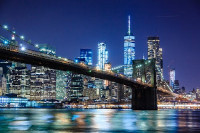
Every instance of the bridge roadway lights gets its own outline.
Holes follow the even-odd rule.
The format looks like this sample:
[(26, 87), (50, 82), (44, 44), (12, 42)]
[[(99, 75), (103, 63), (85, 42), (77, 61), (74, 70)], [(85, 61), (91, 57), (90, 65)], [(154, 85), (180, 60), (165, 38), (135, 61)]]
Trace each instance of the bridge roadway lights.
[(157, 92), (156, 88), (148, 87), (146, 88), (140, 87), (136, 88), (133, 88), (132, 91), (132, 109), (135, 110), (157, 110)]

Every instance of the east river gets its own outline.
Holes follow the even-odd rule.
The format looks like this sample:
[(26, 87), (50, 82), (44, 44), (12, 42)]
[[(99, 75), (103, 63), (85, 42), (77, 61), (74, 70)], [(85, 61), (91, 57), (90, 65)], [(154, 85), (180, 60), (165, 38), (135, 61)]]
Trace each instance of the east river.
[(59, 132), (63, 133), (68, 132), (111, 132), (115, 133), (116, 132), (175, 132), (179, 131), (186, 132), (200, 132), (200, 110), (169, 110), (147, 111), (135, 111), (128, 109), (123, 110), (117, 109), (29, 109), (27, 108), (23, 109), (19, 109), (10, 108), (12, 109), (0, 108), (0, 133), (13, 131), (18, 133), (29, 132)]

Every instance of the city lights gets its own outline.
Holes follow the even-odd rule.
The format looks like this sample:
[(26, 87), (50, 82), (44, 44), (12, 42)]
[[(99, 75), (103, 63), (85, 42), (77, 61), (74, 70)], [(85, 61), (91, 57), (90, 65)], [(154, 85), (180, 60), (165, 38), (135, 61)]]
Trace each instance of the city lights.
[(7, 46), (8, 42), (7, 39), (6, 41), (5, 39), (4, 44), (6, 44)]
[(23, 41), (24, 37), (25, 36), (20, 36), (20, 40), (21, 38)]
[[(163, 76), (163, 70), (162, 49), (159, 43), (160, 42), (159, 37), (148, 37), (148, 59), (135, 60), (135, 36), (131, 33), (130, 26), (130, 15), (128, 18), (128, 33), (124, 37), (124, 64), (117, 67), (111, 68), (111, 64), (108, 59), (108, 51), (105, 43), (98, 43), (98, 51), (97, 53), (98, 57), (97, 66), (92, 68), (92, 54), (93, 54), (91, 49), (80, 49), (80, 55), (74, 61), (56, 55), (55, 49), (47, 44), (35, 44), (31, 45), (35, 47), (39, 51), (34, 51), (30, 49), (26, 49), (25, 45), (15, 40), (15, 37), (19, 37), (26, 43), (30, 45), (30, 41), (25, 40), (24, 36), (15, 35), (15, 31), (11, 31), (11, 40), (1, 37), (1, 48), (11, 52), (20, 52), (25, 55), (32, 56), (44, 61), (38, 65), (41, 65), (49, 59), (55, 63), (62, 62), (62, 65), (66, 65), (64, 69), (70, 66), (75, 73), (75, 74), (59, 71), (55, 74), (52, 69), (46, 69), (42, 71), (42, 68), (38, 68), (34, 66), (30, 68), (36, 71), (31, 75), (37, 75), (41, 82), (44, 78), (46, 82), (50, 83), (45, 88), (51, 88), (51, 92), (46, 93), (39, 96), (35, 96), (34, 100), (40, 99), (45, 96), (45, 102), (48, 103), (51, 98), (55, 100), (57, 95), (60, 99), (65, 98), (73, 99), (73, 98), (77, 101), (86, 101), (92, 98), (99, 102), (116, 101), (120, 99), (118, 91), (110, 89), (120, 89), (118, 83), (122, 83), (127, 86), (126, 95), (124, 91), (122, 96), (125, 101), (131, 101), (131, 91), (132, 84), (136, 86), (138, 85), (141, 89), (146, 88), (152, 89), (155, 85), (155, 79), (156, 81), (156, 88), (158, 92), (161, 92), (179, 99), (175, 101), (181, 102), (185, 100), (195, 102), (197, 101), (192, 93), (186, 95), (184, 94), (179, 94), (180, 90), (178, 80), (175, 84), (175, 71), (170, 75), (170, 79), (174, 81), (173, 85), (179, 92), (174, 93), (169, 85), (166, 81)], [(2, 28), (6, 29), (8, 28), (5, 24)], [(63, 77), (70, 78), (63, 81)], [(66, 93), (65, 88), (70, 88)], [(83, 107), (88, 107), (85, 102)], [(115, 96), (111, 97), (111, 91)], [(158, 107), (154, 104), (154, 110)], [(36, 74), (43, 74), (43, 76), (39, 76)], [(23, 79), (21, 76), (17, 81)], [(56, 88), (61, 88), (61, 90), (56, 90)], [(21, 57), (15, 57), (14, 60)], [(19, 66), (14, 69), (20, 68)], [(81, 73), (78, 72), (82, 69)], [(20, 91), (19, 88), (16, 92)], [(81, 75), (84, 73), (87, 75)], [(21, 83), (19, 86), (23, 86)], [(15, 86), (13, 90), (16, 90)], [(92, 87), (95, 90), (91, 90)], [(153, 93), (154, 96), (157, 93)], [(91, 102), (95, 104), (95, 101)], [(59, 77), (59, 80), (56, 78)], [(89, 77), (92, 75), (93, 77)], [(50, 76), (55, 75), (52, 77)]]
[(8, 26), (7, 25), (3, 25), (4, 30), (5, 29), (8, 29)]
[(21, 48), (22, 51), (25, 51), (26, 49), (23, 45)]
[(199, 39), (200, 31), (200, 2), (197, 0), (174, 1), (146, 0), (142, 1), (130, 0), (84, 0), (40, 1), (32, 0), (28, 1), (12, 0), (13, 1), (0, 2), (0, 16), (2, 24), (0, 24), (0, 132), (71, 132), (154, 132), (200, 132), (200, 84), (198, 77), (200, 74), (199, 63), (200, 51)]

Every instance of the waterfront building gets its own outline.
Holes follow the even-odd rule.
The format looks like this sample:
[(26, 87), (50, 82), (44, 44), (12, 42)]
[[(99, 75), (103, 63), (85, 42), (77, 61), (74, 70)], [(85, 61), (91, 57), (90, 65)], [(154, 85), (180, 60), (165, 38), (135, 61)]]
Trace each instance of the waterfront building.
[(2, 60), (0, 60), (0, 95), (4, 95), (4, 94), (8, 93), (9, 87), (8, 79), (9, 71), (9, 67), (11, 67), (12, 63)]
[(174, 88), (175, 75), (175, 69), (170, 69), (170, 85), (174, 90), (173, 86)]
[(96, 78), (95, 77), (95, 81), (93, 82), (95, 82), (95, 86), (96, 94), (99, 100), (101, 100), (102, 95), (103, 97), (103, 92), (102, 91), (104, 88), (104, 80)]
[(54, 69), (50, 69), (42, 66), (32, 66), (31, 69), (31, 100), (39, 101), (42, 100), (47, 100), (56, 99), (56, 71)]
[(131, 31), (130, 22), (130, 16), (128, 16), (128, 31), (126, 35), (124, 37), (124, 75), (128, 77), (132, 77), (133, 69), (132, 64), (132, 60), (135, 60), (135, 37)]
[(24, 97), (18, 97), (17, 94), (7, 94), (3, 96), (0, 96), (0, 107), (26, 107), (27, 102), (28, 104), (28, 99)]
[(148, 59), (155, 59), (156, 79), (158, 85), (159, 83), (159, 82), (163, 81), (163, 61), (162, 52), (162, 48), (160, 48), (160, 42), (159, 37), (148, 37)]
[(104, 43), (99, 43), (98, 46), (98, 59), (97, 68), (101, 70), (104, 70), (105, 64), (108, 63), (108, 50), (106, 48), (106, 44)]
[(25, 97), (29, 99), (30, 99), (30, 69), (29, 71), (25, 64), (19, 63), (15, 63), (15, 66), (14, 67), (10, 67), (9, 72), (8, 78), (9, 84), (9, 88), (8, 93), (12, 93), (17, 94), (18, 97)]
[(94, 77), (85, 77), (83, 81), (84, 85), (83, 94), (84, 97), (88, 97), (89, 100), (94, 100), (98, 99), (95, 87), (95, 81), (94, 83), (95, 79)]
[[(38, 101), (41, 100), (47, 100), (56, 99), (56, 70), (48, 68), (41, 66), (31, 66), (31, 98), (29, 99)], [(55, 49), (46, 44), (41, 44), (37, 46), (40, 52), (53, 56), (55, 56)]]
[(83, 84), (84, 86), (83, 81), (83, 76), (80, 74), (73, 74), (71, 79), (70, 86), (70, 90), (69, 95), (70, 93), (70, 98), (67, 100), (74, 101), (78, 101), (82, 96), (83, 98), (83, 88), (84, 88)]
[(67, 93), (69, 90), (71, 78), (71, 72), (67, 71), (56, 70), (56, 100), (65, 100), (63, 99), (67, 98)]
[(92, 66), (93, 63), (92, 58), (92, 50), (90, 49), (80, 49), (80, 59), (84, 59), (85, 64), (91, 66)]

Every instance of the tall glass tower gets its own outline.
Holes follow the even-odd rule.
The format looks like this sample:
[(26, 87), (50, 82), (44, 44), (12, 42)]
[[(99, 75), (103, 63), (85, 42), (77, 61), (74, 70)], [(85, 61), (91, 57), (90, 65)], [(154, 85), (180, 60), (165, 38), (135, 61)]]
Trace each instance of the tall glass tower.
[(170, 70), (170, 85), (173, 89), (174, 88), (175, 76), (175, 68), (171, 69)]
[(160, 41), (159, 37), (148, 37), (148, 59), (153, 59), (153, 58), (157, 61), (155, 62), (156, 68), (156, 78), (157, 84), (159, 84), (161, 80), (162, 82), (163, 80), (163, 61), (162, 52), (162, 48), (160, 48)]
[(131, 34), (130, 25), (130, 14), (128, 17), (128, 30), (127, 35), (124, 36), (124, 75), (128, 77), (132, 77), (133, 70), (132, 65), (132, 60), (135, 60), (135, 36), (133, 36), (132, 32)]
[(88, 65), (92, 66), (92, 50), (90, 49), (80, 49), (80, 58), (85, 60), (85, 63)]
[(106, 66), (104, 66), (107, 62), (108, 64), (108, 50), (106, 48), (106, 44), (104, 43), (99, 43), (98, 46), (98, 62), (97, 66), (100, 70), (104, 70), (104, 67)]

